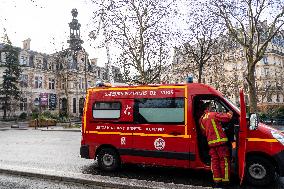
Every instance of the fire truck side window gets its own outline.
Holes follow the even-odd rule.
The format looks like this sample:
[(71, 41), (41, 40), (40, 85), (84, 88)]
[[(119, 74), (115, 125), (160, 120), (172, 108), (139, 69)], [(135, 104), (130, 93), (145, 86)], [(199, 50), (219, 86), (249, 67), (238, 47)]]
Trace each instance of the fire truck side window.
[(121, 108), (121, 104), (118, 102), (95, 102), (93, 105), (93, 117), (96, 119), (118, 119), (120, 116)]
[(142, 99), (135, 99), (134, 110), (134, 121), (137, 123), (180, 123), (180, 124), (184, 123), (184, 98), (172, 98), (154, 99), (144, 98)]

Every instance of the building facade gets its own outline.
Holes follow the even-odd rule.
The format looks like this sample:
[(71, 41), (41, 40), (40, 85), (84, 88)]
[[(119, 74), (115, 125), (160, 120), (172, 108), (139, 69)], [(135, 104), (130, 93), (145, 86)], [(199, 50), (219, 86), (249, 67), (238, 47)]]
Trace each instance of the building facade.
[[(256, 65), (255, 73), (258, 102), (258, 106), (261, 111), (266, 111), (271, 108), (276, 108), (284, 106), (284, 40), (283, 35), (276, 35), (269, 44), (266, 52), (263, 58)], [(234, 47), (232, 48), (227, 48), (228, 50), (212, 57), (203, 68), (202, 82), (211, 85), (220, 91), (234, 102), (238, 103), (239, 90), (241, 87), (248, 91), (248, 87), (246, 78), (247, 72), (247, 64), (244, 51), (241, 47)], [(185, 82), (187, 77), (191, 75), (193, 76), (193, 81), (197, 83), (198, 77), (198, 68), (191, 57), (183, 55), (182, 49), (175, 49), (175, 53), (171, 67), (168, 71), (163, 73), (162, 80), (166, 83), (181, 83)]]

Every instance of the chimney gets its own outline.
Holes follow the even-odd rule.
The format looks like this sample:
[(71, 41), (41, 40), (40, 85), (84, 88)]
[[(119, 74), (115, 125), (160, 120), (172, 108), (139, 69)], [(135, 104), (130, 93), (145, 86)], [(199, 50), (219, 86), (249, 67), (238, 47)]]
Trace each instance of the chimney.
[(30, 45), (31, 39), (29, 38), (23, 41), (23, 49), (26, 50), (30, 50)]

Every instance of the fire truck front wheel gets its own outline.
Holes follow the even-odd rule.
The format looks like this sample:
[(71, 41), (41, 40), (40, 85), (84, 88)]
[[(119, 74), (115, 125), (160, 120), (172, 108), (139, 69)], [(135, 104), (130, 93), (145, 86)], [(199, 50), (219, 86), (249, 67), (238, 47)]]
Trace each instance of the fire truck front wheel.
[(272, 162), (271, 162), (267, 159), (263, 157), (257, 156), (250, 156), (252, 157), (248, 157), (246, 167), (246, 181), (251, 184), (256, 186), (260, 186), (267, 185), (271, 183), (275, 180), (276, 176), (276, 170)]
[(100, 169), (106, 171), (113, 171), (117, 169), (120, 165), (120, 159), (118, 154), (114, 149), (110, 148), (105, 148), (101, 149), (97, 156), (98, 160), (98, 164)]

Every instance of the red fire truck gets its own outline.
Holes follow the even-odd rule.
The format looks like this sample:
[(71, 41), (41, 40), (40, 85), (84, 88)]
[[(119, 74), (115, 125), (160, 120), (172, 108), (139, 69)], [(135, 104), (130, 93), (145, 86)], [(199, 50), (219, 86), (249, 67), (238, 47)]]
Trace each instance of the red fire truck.
[(232, 171), (239, 175), (241, 184), (244, 179), (248, 182), (255, 185), (265, 185), (270, 183), (278, 176), (284, 176), (284, 134), (280, 131), (258, 122), (257, 115), (252, 113), (247, 119), (243, 90), (240, 91), (240, 109), (232, 103), (218, 91), (207, 85), (195, 83), (187, 83), (189, 84), (133, 86), (111, 87), (107, 86), (88, 89), (85, 103), (82, 128), (82, 136), (80, 152), (82, 158), (97, 159), (100, 170), (111, 171), (117, 169), (123, 163), (132, 163), (161, 166), (169, 166), (196, 169), (210, 170), (210, 159), (206, 139), (201, 135), (196, 111), (199, 101), (210, 101), (215, 111), (222, 112), (233, 111), (233, 117), (230, 123), (223, 125), (229, 139), (232, 157)]

